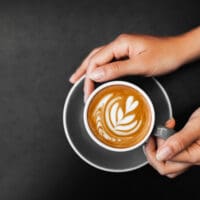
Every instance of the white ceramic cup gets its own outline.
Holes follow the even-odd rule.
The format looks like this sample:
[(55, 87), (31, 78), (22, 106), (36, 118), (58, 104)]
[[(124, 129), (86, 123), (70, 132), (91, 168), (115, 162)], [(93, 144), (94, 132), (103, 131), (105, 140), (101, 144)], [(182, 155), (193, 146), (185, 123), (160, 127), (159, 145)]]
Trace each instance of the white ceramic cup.
[[(150, 98), (149, 97), (141, 88), (134, 84), (129, 82), (123, 81), (111, 81), (101, 85), (94, 90), (87, 100), (84, 108), (83, 117), (85, 127), (88, 133), (92, 140), (102, 147), (108, 150), (118, 152), (123, 152), (132, 150), (137, 148), (144, 144), (147, 141), (151, 134), (154, 127), (155, 121), (155, 112), (153, 104)], [(95, 95), (103, 89), (110, 86), (114, 86), (117, 85), (127, 86), (136, 90), (144, 97), (147, 102), (150, 109), (151, 115), (151, 122), (150, 127), (144, 138), (138, 143), (130, 147), (124, 148), (115, 148), (107, 145), (102, 142), (97, 138), (95, 136), (90, 128), (88, 124), (87, 114), (88, 112), (88, 108)]]

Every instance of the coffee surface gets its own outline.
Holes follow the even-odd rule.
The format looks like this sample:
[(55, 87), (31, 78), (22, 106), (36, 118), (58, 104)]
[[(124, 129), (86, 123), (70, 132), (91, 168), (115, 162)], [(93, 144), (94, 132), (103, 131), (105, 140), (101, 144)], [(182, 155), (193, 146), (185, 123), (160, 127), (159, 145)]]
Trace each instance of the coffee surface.
[(88, 124), (91, 130), (95, 137), (103, 143), (111, 147), (118, 148), (127, 148), (135, 145), (139, 143), (148, 134), (151, 124), (151, 120), (152, 120), (150, 107), (147, 101), (143, 95), (139, 91), (128, 86), (120, 85), (115, 85), (113, 86), (109, 86), (103, 89), (96, 94), (93, 98), (89, 105), (88, 110), (87, 116)]

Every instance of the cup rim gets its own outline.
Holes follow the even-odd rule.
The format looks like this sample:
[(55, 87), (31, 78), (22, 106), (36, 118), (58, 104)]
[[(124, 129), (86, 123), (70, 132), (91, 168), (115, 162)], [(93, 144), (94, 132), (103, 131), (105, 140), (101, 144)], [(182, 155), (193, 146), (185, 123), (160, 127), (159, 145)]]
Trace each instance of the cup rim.
[[(107, 150), (113, 151), (116, 152), (125, 152), (133, 150), (141, 146), (147, 141), (151, 134), (155, 124), (155, 110), (152, 102), (150, 98), (145, 91), (138, 86), (136, 84), (124, 81), (112, 81), (104, 83), (95, 89), (91, 94), (87, 100), (84, 107), (83, 115), (83, 119), (86, 130), (91, 139), (97, 144)], [(103, 89), (113, 85), (121, 85), (130, 87), (136, 90), (143, 95), (143, 96), (148, 103), (149, 106), (151, 111), (151, 115), (152, 119), (151, 120), (151, 124), (148, 132), (144, 138), (138, 143), (137, 144), (130, 147), (124, 148), (117, 148), (109, 146), (105, 144), (95, 137), (90, 128), (88, 124), (87, 114), (88, 108), (94, 96)]]

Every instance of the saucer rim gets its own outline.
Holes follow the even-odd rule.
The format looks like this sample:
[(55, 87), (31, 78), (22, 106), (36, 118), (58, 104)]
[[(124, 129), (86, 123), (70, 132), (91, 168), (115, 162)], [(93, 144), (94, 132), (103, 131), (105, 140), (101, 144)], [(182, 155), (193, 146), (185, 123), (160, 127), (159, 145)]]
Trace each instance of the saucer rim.
[[(70, 98), (73, 92), (79, 84), (85, 77), (85, 75), (83, 75), (71, 88), (68, 93), (67, 97), (66, 97), (63, 109), (63, 123), (65, 134), (66, 137), (71, 147), (76, 154), (84, 161), (89, 165), (97, 169), (108, 172), (118, 173), (127, 172), (131, 171), (136, 170), (148, 164), (148, 162), (147, 160), (143, 163), (134, 167), (122, 169), (115, 169), (102, 167), (97, 165), (90, 161), (82, 155), (79, 151), (75, 146), (72, 141), (70, 137), (66, 122), (67, 120), (67, 111)], [(173, 116), (172, 107), (170, 99), (166, 91), (159, 81), (154, 78), (155, 77), (151, 77), (162, 91), (166, 99), (168, 105), (169, 113), (169, 117), (172, 118)], [(143, 148), (142, 146), (141, 148)]]

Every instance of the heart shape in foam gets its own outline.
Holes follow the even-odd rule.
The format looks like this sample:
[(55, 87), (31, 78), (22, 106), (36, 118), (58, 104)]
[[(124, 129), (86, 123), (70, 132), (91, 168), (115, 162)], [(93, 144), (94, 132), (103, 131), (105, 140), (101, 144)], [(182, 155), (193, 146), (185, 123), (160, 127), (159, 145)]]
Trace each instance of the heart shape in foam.
[[(117, 97), (112, 100), (112, 101), (116, 102), (111, 105), (110, 113), (109, 111), (107, 111), (105, 112), (110, 114), (109, 118), (106, 114), (106, 118), (109, 123), (108, 124), (108, 125), (112, 131), (119, 135), (124, 136), (131, 134), (132, 134), (136, 131), (137, 131), (141, 124), (141, 120), (139, 120), (139, 121), (135, 119), (136, 113), (133, 113), (134, 110), (138, 107), (139, 103), (139, 101), (138, 100), (134, 100), (134, 96), (128, 96), (128, 97), (126, 100), (126, 106), (124, 106), (125, 110), (122, 109), (124, 108), (120, 106), (119, 102), (117, 102), (117, 100), (123, 98), (121, 97)], [(111, 119), (110, 121), (108, 120)]]

